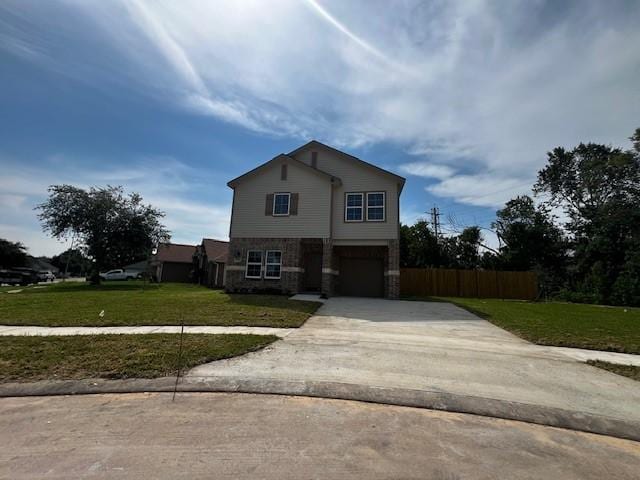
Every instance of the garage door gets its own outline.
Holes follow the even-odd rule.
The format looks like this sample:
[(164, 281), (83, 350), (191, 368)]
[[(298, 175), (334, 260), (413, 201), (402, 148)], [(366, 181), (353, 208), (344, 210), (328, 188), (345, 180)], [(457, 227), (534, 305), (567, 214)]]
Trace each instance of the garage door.
[(384, 292), (384, 279), (383, 260), (379, 258), (357, 258), (341, 257), (340, 262), (340, 294), (350, 296), (375, 297), (382, 297)]
[(193, 269), (193, 265), (186, 263), (176, 263), (164, 262), (162, 266), (162, 282), (191, 282), (191, 273)]

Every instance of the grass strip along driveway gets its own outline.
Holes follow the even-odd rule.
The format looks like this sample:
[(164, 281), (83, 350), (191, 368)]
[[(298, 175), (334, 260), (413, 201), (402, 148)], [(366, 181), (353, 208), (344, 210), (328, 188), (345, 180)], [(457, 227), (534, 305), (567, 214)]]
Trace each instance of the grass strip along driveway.
[(106, 282), (98, 286), (82, 283), (60, 283), (41, 288), (28, 288), (18, 293), (0, 293), (0, 324), (8, 325), (57, 326), (110, 326), (143, 325), (194, 325), (298, 327), (319, 307), (320, 303), (289, 300), (286, 296), (272, 295), (230, 295), (193, 284), (153, 284), (145, 285), (140, 281), (124, 282)]
[(434, 300), (451, 302), (531, 342), (542, 345), (570, 347), (626, 353), (640, 354), (640, 308), (617, 307), (553, 302), (532, 302), (491, 299), (456, 298), (435, 298)]
[[(121, 379), (126, 378), (151, 378), (176, 375), (177, 371), (180, 335), (170, 334), (150, 334), (146, 335), (104, 335), (59, 337), (0, 337), (0, 382), (9, 382), (95, 378)], [(244, 354), (261, 348), (278, 339), (274, 336), (258, 335), (226, 335), (184, 334), (183, 349), (180, 363), (183, 370), (203, 363)]]

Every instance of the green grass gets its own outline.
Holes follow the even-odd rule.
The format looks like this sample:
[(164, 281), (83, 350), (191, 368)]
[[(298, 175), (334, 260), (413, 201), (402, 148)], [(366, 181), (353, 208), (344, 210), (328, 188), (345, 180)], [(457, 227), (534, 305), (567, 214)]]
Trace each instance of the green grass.
[(86, 283), (59, 283), (40, 289), (29, 288), (14, 294), (0, 293), (0, 324), (10, 325), (61, 326), (175, 325), (183, 321), (187, 325), (202, 325), (298, 327), (319, 307), (319, 303), (288, 300), (287, 296), (269, 295), (230, 295), (194, 284), (156, 284), (144, 285), (139, 281), (124, 282), (107, 282), (97, 287)]
[[(179, 335), (173, 334), (149, 334), (145, 335), (115, 335), (28, 337), (0, 337), (0, 382), (36, 381), (46, 379), (121, 378), (150, 378), (176, 375)], [(276, 340), (276, 336), (185, 334), (181, 364), (182, 369), (187, 369), (203, 363), (239, 355), (261, 348)]]
[(625, 376), (637, 381), (640, 381), (640, 367), (631, 365), (625, 365), (615, 364), (607, 362), (601, 361), (595, 361), (591, 360), (587, 362), (587, 363), (593, 366), (607, 370), (622, 376)]
[(513, 333), (531, 342), (543, 345), (570, 347), (640, 354), (640, 309), (554, 302), (542, 303), (491, 299), (455, 298), (438, 298), (434, 300), (448, 301), (468, 310)]

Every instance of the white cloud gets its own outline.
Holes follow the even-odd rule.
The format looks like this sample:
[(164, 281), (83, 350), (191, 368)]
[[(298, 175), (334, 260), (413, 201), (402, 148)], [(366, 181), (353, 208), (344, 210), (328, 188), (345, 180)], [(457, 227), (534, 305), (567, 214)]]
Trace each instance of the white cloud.
[(412, 162), (410, 163), (399, 165), (399, 170), (403, 173), (410, 175), (443, 180), (448, 178), (455, 174), (456, 170), (446, 165), (439, 165), (426, 162)]
[(534, 181), (525, 182), (516, 178), (506, 177), (491, 173), (472, 175), (457, 175), (443, 180), (435, 185), (428, 186), (424, 188), (431, 193), (443, 197), (453, 199), (457, 202), (476, 206), (493, 207), (502, 207), (504, 203), (515, 196), (523, 194), (531, 194), (531, 187)]
[(25, 166), (19, 162), (2, 159), (4, 175), (0, 179), (0, 236), (10, 240), (23, 242), (33, 255), (54, 255), (68, 247), (68, 243), (61, 243), (42, 232), (34, 207), (46, 199), (46, 190), (49, 185), (67, 183), (86, 188), (91, 186), (122, 185), (127, 192), (139, 192), (146, 203), (150, 203), (166, 213), (163, 223), (172, 231), (172, 240), (181, 243), (199, 243), (203, 237), (228, 239), (230, 211), (230, 191), (226, 189), (214, 189), (211, 185), (224, 184), (223, 179), (192, 168), (171, 157), (149, 157), (135, 158), (125, 166), (114, 166), (106, 162), (95, 161), (91, 164), (104, 166), (87, 168), (79, 166), (75, 160), (61, 155), (54, 155), (49, 160), (49, 164), (37, 168)]
[[(640, 50), (631, 46), (640, 44), (640, 3), (574, 2), (407, 1), (403, 2), (316, 0), (240, 0), (225, 2), (131, 0), (127, 1), (69, 0), (62, 5), (87, 15), (88, 36), (98, 31), (119, 54), (120, 69), (106, 63), (98, 69), (99, 55), (68, 59), (21, 30), (11, 31), (11, 50), (40, 62), (47, 58), (49, 67), (97, 85), (116, 80), (143, 94), (198, 114), (210, 115), (257, 132), (302, 138), (315, 137), (345, 148), (382, 142), (392, 143), (421, 158), (422, 174), (414, 163), (410, 174), (442, 180), (428, 191), (475, 205), (493, 205), (506, 195), (488, 194), (491, 188), (505, 191), (535, 174), (545, 161), (545, 152), (557, 145), (572, 146), (583, 140), (624, 145), (637, 124), (640, 105)], [(47, 24), (49, 31), (68, 33), (68, 18), (62, 14), (59, 25)], [(448, 175), (452, 173), (491, 172), (495, 174), (472, 176)], [(484, 190), (477, 182), (493, 185)]]

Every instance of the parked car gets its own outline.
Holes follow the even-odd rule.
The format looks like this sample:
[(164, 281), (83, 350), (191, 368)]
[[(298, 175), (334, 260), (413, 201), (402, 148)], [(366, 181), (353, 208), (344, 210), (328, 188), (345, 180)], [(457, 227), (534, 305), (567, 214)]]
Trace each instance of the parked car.
[(54, 274), (50, 271), (42, 271), (38, 272), (38, 280), (42, 282), (53, 282), (56, 278)]
[(0, 284), (19, 285), (25, 286), (34, 283), (38, 283), (38, 276), (36, 271), (28, 268), (18, 267), (20, 268), (6, 269), (0, 270)]
[(121, 269), (115, 269), (104, 273), (100, 273), (100, 278), (103, 280), (129, 280), (138, 278), (139, 272), (135, 271), (129, 271)]
[(24, 279), (22, 273), (14, 270), (3, 269), (0, 272), (0, 284), (17, 285), (23, 284)]

